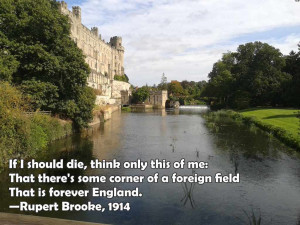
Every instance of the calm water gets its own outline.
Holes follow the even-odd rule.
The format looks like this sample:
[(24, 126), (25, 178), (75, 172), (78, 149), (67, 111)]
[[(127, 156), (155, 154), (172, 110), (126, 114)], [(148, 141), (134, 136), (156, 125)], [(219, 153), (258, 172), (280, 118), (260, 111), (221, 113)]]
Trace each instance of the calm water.
[[(187, 169), (179, 170), (172, 169), (148, 170), (142, 172), (138, 170), (108, 170), (102, 169), (85, 171), (86, 175), (137, 175), (141, 174), (148, 175), (158, 172), (162, 175), (170, 175), (175, 172), (188, 175), (195, 173), (207, 175), (213, 175), (218, 172), (225, 174), (232, 173), (240, 173), (240, 184), (219, 184), (213, 183), (201, 185), (149, 183), (137, 184), (88, 184), (84, 185), (72, 184), (46, 185), (41, 184), (33, 185), (22, 184), (21, 188), (39, 187), (48, 188), (53, 185), (56, 189), (90, 189), (97, 186), (103, 189), (110, 189), (114, 187), (132, 189), (138, 185), (144, 196), (140, 198), (117, 198), (110, 200), (103, 198), (50, 199), (46, 197), (42, 199), (10, 198), (8, 191), (7, 171), (0, 175), (0, 211), (11, 212), (18, 212), (8, 209), (8, 205), (24, 200), (33, 203), (42, 203), (66, 200), (76, 203), (85, 203), (89, 201), (106, 204), (110, 202), (131, 202), (131, 212), (71, 212), (65, 213), (59, 212), (41, 213), (37, 215), (95, 222), (114, 224), (212, 224), (222, 225), (231, 224), (247, 224), (247, 215), (262, 218), (262, 224), (283, 225), (300, 225), (300, 155), (285, 147), (275, 140), (254, 127), (248, 127), (230, 120), (206, 121), (201, 114), (207, 109), (186, 107), (175, 111), (156, 111), (140, 113), (115, 113), (112, 119), (104, 124), (89, 131), (89, 136), (76, 136), (57, 142), (50, 146), (46, 154), (38, 158), (42, 160), (51, 160), (53, 155), (57, 158), (71, 159), (76, 158), (86, 162), (96, 158), (110, 160), (115, 158), (121, 162), (139, 159), (146, 161), (153, 159), (165, 159), (173, 162), (181, 159), (205, 161), (209, 162), (209, 170), (191, 170)], [(45, 170), (49, 174), (63, 174), (67, 172), (74, 174), (83, 174), (80, 170), (65, 171), (55, 170)], [(32, 171), (21, 170), (16, 172), (24, 174), (32, 173)]]

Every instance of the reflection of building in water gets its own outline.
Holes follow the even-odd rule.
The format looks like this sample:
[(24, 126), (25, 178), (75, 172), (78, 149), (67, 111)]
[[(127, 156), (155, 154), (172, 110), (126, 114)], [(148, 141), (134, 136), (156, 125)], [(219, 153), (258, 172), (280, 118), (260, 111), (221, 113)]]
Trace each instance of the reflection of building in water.
[(150, 104), (154, 106), (154, 107), (161, 108), (165, 108), (167, 99), (168, 99), (168, 92), (165, 90), (161, 90), (163, 91), (154, 91), (150, 92), (150, 93), (149, 97), (145, 100), (145, 104)]
[(104, 123), (100, 123), (100, 127), (94, 126), (96, 127), (92, 136), (92, 140), (94, 145), (93, 152), (94, 157), (98, 159), (105, 159), (109, 160), (114, 158), (116, 153), (120, 150), (121, 142), (123, 141), (121, 138), (120, 131), (121, 133), (124, 129), (124, 117), (128, 116), (125, 114), (121, 114), (121, 113), (122, 112), (118, 111), (113, 113), (111, 119)]

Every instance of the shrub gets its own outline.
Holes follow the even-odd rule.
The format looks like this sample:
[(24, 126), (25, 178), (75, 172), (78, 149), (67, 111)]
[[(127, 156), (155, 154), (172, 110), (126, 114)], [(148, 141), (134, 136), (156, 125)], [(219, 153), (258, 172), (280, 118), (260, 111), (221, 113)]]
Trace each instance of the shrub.
[(132, 102), (137, 103), (141, 103), (145, 101), (149, 96), (150, 95), (149, 91), (147, 87), (143, 87), (133, 92), (132, 97)]
[(6, 82), (0, 82), (0, 160), (0, 168), (3, 168), (7, 163), (10, 158), (22, 158), (33, 157), (44, 150), (48, 143), (55, 140), (63, 137), (72, 133), (72, 126), (71, 122), (63, 122), (57, 119), (47, 115), (42, 115), (37, 113), (28, 115), (24, 111), (29, 107), (26, 99), (22, 98), (22, 95), (20, 91)]
[(116, 75), (114, 76), (114, 80), (126, 82), (128, 83), (129, 81), (129, 79), (126, 74), (122, 75)]

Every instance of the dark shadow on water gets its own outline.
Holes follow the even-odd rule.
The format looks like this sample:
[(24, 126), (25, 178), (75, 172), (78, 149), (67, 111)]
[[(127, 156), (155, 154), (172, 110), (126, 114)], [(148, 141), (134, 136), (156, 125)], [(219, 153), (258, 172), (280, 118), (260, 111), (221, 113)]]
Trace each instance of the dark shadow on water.
[[(83, 190), (87, 189), (87, 185), (82, 183), (72, 182), (68, 179), (67, 183), (60, 182), (58, 183), (42, 183), (38, 182), (32, 183), (19, 183), (11, 184), (9, 178), (9, 173), (17, 173), (23, 176), (33, 174), (36, 178), (38, 174), (44, 173), (48, 176), (65, 176), (68, 174), (75, 176), (82, 175), (86, 172), (81, 169), (70, 169), (66, 168), (66, 164), (69, 160), (74, 159), (83, 162), (87, 165), (93, 158), (93, 142), (88, 138), (80, 138), (81, 137), (76, 135), (56, 142), (50, 145), (47, 150), (34, 159), (37, 162), (51, 162), (55, 159), (57, 160), (64, 159), (64, 169), (23, 169), (7, 170), (0, 174), (0, 211), (12, 213), (20, 213), (19, 211), (7, 208), (10, 205), (17, 204), (21, 201), (25, 201), (31, 204), (51, 204), (56, 201), (59, 205), (63, 201), (68, 201), (72, 203), (78, 203), (78, 204), (86, 202), (86, 198), (78, 197), (69, 198), (65, 197), (51, 197), (47, 195), (42, 198), (37, 196), (32, 198), (22, 197), (10, 197), (9, 188), (10, 186), (18, 187), (22, 190), (33, 188), (36, 192), (40, 188), (46, 190), (48, 190), (50, 186), (57, 190)], [(39, 216), (70, 218), (71, 212), (39, 212)], [(22, 214), (33, 214), (29, 212), (22, 212)]]

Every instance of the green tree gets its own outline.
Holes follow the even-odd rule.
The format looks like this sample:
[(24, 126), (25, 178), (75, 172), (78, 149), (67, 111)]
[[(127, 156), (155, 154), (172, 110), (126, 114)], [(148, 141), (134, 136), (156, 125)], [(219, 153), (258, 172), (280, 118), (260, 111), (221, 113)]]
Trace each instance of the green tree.
[(59, 100), (58, 89), (58, 87), (49, 82), (45, 82), (33, 80), (26, 80), (22, 82), (22, 83), (19, 87), (19, 88), (23, 93), (23, 94), (27, 95), (30, 100), (33, 110), (42, 109), (47, 110), (54, 111)]
[(184, 90), (180, 82), (176, 81), (171, 81), (171, 82), (168, 86), (168, 91), (169, 95), (173, 96), (177, 96), (177, 97), (185, 94)]
[(11, 55), (9, 48), (12, 44), (0, 30), (0, 80), (7, 81), (11, 82), (13, 74), (17, 71), (19, 64), (19, 63), (13, 55)]
[(149, 90), (150, 89), (146, 86), (139, 88), (135, 91), (133, 92), (132, 97), (133, 99), (131, 100), (135, 103), (142, 103), (148, 98), (150, 94)]
[(254, 105), (273, 105), (277, 104), (279, 99), (278, 96), (281, 92), (282, 84), (285, 81), (290, 79), (290, 76), (282, 71), (285, 65), (285, 60), (280, 50), (273, 47), (265, 43), (257, 42), (252, 43), (248, 43), (244, 45), (240, 45), (237, 50), (236, 57), (236, 67), (231, 71), (235, 74), (236, 80), (236, 87), (247, 92), (251, 93), (252, 103)]
[(160, 90), (167, 90), (168, 89), (167, 78), (163, 72), (161, 79), (161, 81), (158, 85), (157, 88)]
[[(57, 88), (56, 94), (53, 96), (58, 96), (57, 100), (57, 104), (51, 105), (54, 112), (72, 119), (78, 127), (86, 126), (90, 120), (91, 116), (86, 116), (87, 114), (91, 115), (93, 107), (90, 103), (95, 97), (93, 93), (83, 99), (89, 102), (86, 105), (91, 107), (82, 107), (82, 98), (83, 92), (87, 92), (86, 85), (90, 71), (88, 66), (85, 62), (83, 53), (76, 45), (74, 41), (70, 38), (70, 25), (67, 16), (62, 15), (59, 11), (57, 2), (53, 0), (0, 0), (0, 28), (1, 32), (0, 39), (0, 45), (6, 42), (5, 51), (11, 55), (12, 63), (7, 65), (7, 69), (4, 72), (0, 71), (1, 79), (11, 81), (19, 86), (25, 81), (31, 81), (33, 80), (53, 85)], [(39, 102), (45, 102), (39, 106), (43, 109), (49, 109), (48, 105), (44, 104), (47, 100), (43, 98), (48, 96), (48, 93), (40, 93), (41, 89), (38, 89)], [(81, 113), (71, 114), (68, 112), (73, 110), (73, 106), (78, 109), (82, 109)], [(1, 50), (0, 55), (0, 64), (6, 60)], [(32, 90), (26, 89), (33, 96), (34, 89), (31, 84)], [(74, 114), (74, 117), (69, 116)]]
[(297, 107), (300, 107), (300, 56), (300, 44), (298, 44), (298, 51), (297, 53), (293, 51), (287, 56), (285, 57), (286, 61), (286, 65), (284, 69), (285, 72), (289, 73), (292, 77), (290, 81), (285, 83), (284, 98), (283, 100), (286, 105)]
[(281, 52), (277, 49), (265, 43), (256, 42), (238, 46), (237, 52), (231, 52), (224, 54), (221, 60), (214, 64), (212, 71), (209, 74), (209, 82), (202, 96), (215, 97), (218, 103), (224, 107), (228, 106), (238, 108), (243, 108), (251, 106), (263, 106), (280, 104), (282, 102), (281, 97), (284, 90), (284, 84), (290, 80), (291, 76), (283, 71), (285, 64), (285, 60)]

